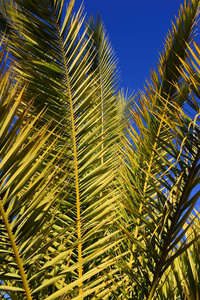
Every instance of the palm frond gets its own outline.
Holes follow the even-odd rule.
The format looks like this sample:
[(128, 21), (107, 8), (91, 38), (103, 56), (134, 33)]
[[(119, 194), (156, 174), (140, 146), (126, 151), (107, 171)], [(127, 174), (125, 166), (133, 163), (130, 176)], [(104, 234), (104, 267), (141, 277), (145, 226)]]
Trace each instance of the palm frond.
[[(1, 201), (0, 206), (1, 220), (0, 218), (1, 234), (1, 243), (0, 247), (1, 255), (1, 261), (0, 265), (1, 273), (0, 278), (5, 283), (1, 286), (1, 290), (5, 291), (14, 299), (19, 295), (24, 295), (28, 299), (32, 299), (31, 292), (29, 285), (29, 273), (32, 265), (31, 258), (35, 260), (41, 257), (37, 252), (48, 236), (48, 232), (43, 229), (53, 221), (49, 217), (49, 211), (62, 190), (61, 179), (63, 165), (59, 166), (59, 161), (62, 155), (63, 150), (59, 152), (48, 162), (54, 148), (57, 142), (57, 139), (52, 132), (48, 133), (49, 124), (35, 128), (35, 127), (44, 113), (43, 109), (35, 118), (31, 112), (32, 100), (25, 110), (23, 102), (25, 94), (25, 87), (22, 87), (21, 80), (15, 80), (15, 74), (11, 68), (7, 71), (1, 72), (0, 85), (1, 85), (0, 118), (0, 142), (1, 146), (0, 157), (0, 187), (1, 185), (0, 197)], [(5, 45), (1, 53), (1, 60), (3, 60)], [(43, 169), (40, 165), (44, 165)], [(33, 245), (36, 243), (37, 247)]]
[[(181, 66), (186, 66), (187, 53), (190, 48), (181, 42), (180, 34), (190, 41), (200, 3), (193, 1), (190, 5), (185, 2), (185, 7), (177, 21), (177, 29), (173, 26), (173, 32), (168, 39), (164, 53), (158, 68), (160, 74), (152, 73), (153, 84), (146, 87), (146, 93), (140, 93), (138, 101), (130, 111), (132, 121), (128, 123), (127, 131), (130, 139), (125, 138), (124, 145), (124, 168), (121, 172), (123, 180), (122, 185), (126, 186), (124, 204), (122, 212), (122, 219), (119, 224), (127, 238), (127, 245), (130, 250), (130, 254), (125, 262), (121, 264), (125, 271), (125, 287), (126, 294), (137, 295), (138, 299), (152, 299), (162, 274), (166, 271), (175, 258), (186, 250), (190, 243), (173, 255), (169, 253), (179, 242), (183, 236), (182, 229), (192, 210), (198, 198), (198, 192), (195, 192), (194, 196), (190, 196), (199, 182), (199, 119), (197, 110), (192, 118), (187, 115), (182, 104), (187, 101), (191, 107), (199, 107), (199, 103), (195, 106), (198, 100), (193, 97), (190, 86), (180, 70)], [(193, 82), (193, 76), (191, 72), (189, 77)], [(176, 70), (170, 73), (175, 68)]]
[[(44, 105), (49, 106), (41, 122), (46, 122), (53, 117), (50, 130), (54, 129), (54, 124), (58, 124), (57, 134), (60, 127), (58, 123), (62, 120), (62, 134), (59, 138), (59, 146), (65, 146), (64, 157), (68, 161), (67, 170), (69, 183), (62, 192), (62, 200), (55, 201), (55, 207), (59, 206), (55, 214), (57, 228), (61, 232), (64, 227), (67, 233), (62, 235), (66, 243), (63, 247), (63, 251), (71, 250), (68, 263), (70, 275), (66, 276), (65, 280), (60, 279), (60, 284), (55, 284), (55, 288), (50, 292), (52, 299), (68, 293), (73, 285), (72, 297), (83, 297), (80, 295), (93, 293), (93, 289), (87, 289), (87, 285), (90, 286), (90, 280), (96, 280), (96, 290), (101, 289), (103, 278), (99, 280), (96, 273), (90, 277), (92, 266), (101, 266), (107, 267), (114, 263), (113, 259), (106, 261), (106, 251), (111, 251), (115, 244), (110, 241), (114, 239), (113, 232), (108, 230), (110, 225), (117, 214), (118, 197), (112, 197), (113, 192), (109, 186), (116, 175), (116, 170), (118, 165), (117, 154), (114, 147), (120, 131), (121, 111), (121, 103), (115, 94), (114, 86), (110, 83), (106, 86), (106, 80), (115, 76), (115, 66), (111, 66), (109, 73), (105, 74), (104, 83), (99, 81), (99, 72), (92, 69), (95, 58), (92, 50), (90, 33), (86, 38), (85, 33), (80, 34), (80, 29), (84, 19), (81, 6), (77, 13), (73, 15), (72, 11), (75, 1), (70, 2), (65, 15), (63, 13), (64, 1), (55, 1), (47, 0), (30, 2), (16, 0), (17, 8), (10, 13), (10, 22), (13, 27), (9, 37), (9, 45), (11, 53), (14, 58), (14, 64), (17, 72), (28, 85), (27, 95), (37, 95), (34, 104), (36, 114), (38, 105), (41, 110)], [(36, 288), (34, 293), (45, 295), (46, 284), (44, 279), (41, 283), (42, 289)], [(103, 103), (99, 96), (99, 91), (104, 87), (108, 88), (105, 92), (107, 101)], [(101, 52), (104, 57), (111, 51), (107, 42)], [(64, 276), (65, 263), (57, 272), (58, 276)], [(54, 245), (53, 251), (58, 251), (58, 245)], [(99, 213), (99, 207), (105, 208)], [(99, 272), (104, 269), (99, 267)], [(102, 33), (103, 39), (106, 33)], [(90, 260), (94, 260), (90, 266)]]

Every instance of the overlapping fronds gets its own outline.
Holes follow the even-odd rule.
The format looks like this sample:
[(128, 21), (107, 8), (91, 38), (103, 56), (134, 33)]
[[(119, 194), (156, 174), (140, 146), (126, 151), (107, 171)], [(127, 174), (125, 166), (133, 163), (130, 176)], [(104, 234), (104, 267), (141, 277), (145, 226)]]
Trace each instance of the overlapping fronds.
[[(68, 161), (66, 168), (69, 183), (62, 192), (62, 200), (55, 201), (55, 206), (59, 206), (55, 215), (57, 230), (67, 229), (66, 234), (62, 233), (66, 244), (63, 251), (71, 251), (65, 271), (59, 269), (59, 274), (68, 274), (50, 293), (48, 299), (55, 299), (66, 294), (73, 298), (87, 296), (91, 294), (105, 286), (103, 275), (99, 279), (96, 275), (108, 266), (112, 265), (114, 260), (106, 256), (106, 251), (113, 251), (115, 244), (113, 230), (109, 230), (112, 219), (116, 218), (118, 210), (117, 206), (119, 196), (109, 187), (116, 175), (117, 165), (117, 151), (114, 146), (119, 137), (122, 106), (116, 95), (116, 89), (114, 84), (107, 84), (106, 101), (100, 98), (99, 91), (106, 86), (106, 81), (110, 82), (114, 80), (115, 74), (115, 65), (104, 77), (104, 83), (100, 82), (99, 71), (93, 68), (96, 57), (95, 48), (90, 35), (81, 34), (80, 29), (84, 19), (82, 6), (76, 14), (71, 13), (75, 2), (71, 1), (64, 13), (65, 1), (54, 1), (50, 0), (36, 1), (16, 1), (11, 6), (7, 17), (2, 8), (2, 12), (10, 25), (10, 29), (8, 38), (10, 51), (13, 58), (16, 71), (23, 81), (28, 83), (26, 95), (36, 96), (34, 103), (35, 113), (45, 105), (49, 108), (42, 118), (43, 123), (54, 117), (49, 129), (51, 130), (58, 124), (56, 132), (59, 137), (59, 147), (65, 146), (63, 159)], [(100, 51), (104, 57), (111, 51), (109, 43)], [(53, 246), (54, 251), (58, 251), (59, 246)], [(62, 136), (57, 132), (62, 127)], [(102, 31), (103, 39), (107, 39)], [(62, 125), (58, 125), (62, 119)], [(36, 289), (36, 295), (40, 289)]]
[[(74, 14), (74, 0), (67, 5), (65, 0), (0, 0), (0, 33), (6, 43), (2, 44), (0, 58), (0, 91), (0, 225), (1, 229), (0, 250), (0, 298), (49, 300), (58, 299), (164, 299), (180, 299), (181, 295), (193, 298), (198, 296), (199, 277), (194, 270), (194, 264), (198, 264), (197, 256), (192, 256), (199, 244), (197, 229), (192, 229), (191, 213), (198, 198), (200, 146), (199, 110), (200, 88), (199, 70), (200, 52), (198, 45), (192, 43), (199, 7), (199, 0), (186, 1), (180, 12), (172, 31), (168, 34), (165, 47), (158, 64), (158, 72), (153, 71), (144, 93), (140, 92), (138, 97), (126, 117), (123, 92), (118, 93), (118, 75), (116, 58), (103, 25), (99, 18), (89, 18), (85, 31), (81, 29), (84, 19), (83, 6)], [(10, 53), (10, 61), (6, 63), (7, 48)], [(184, 268), (184, 261), (190, 262), (190, 266)], [(122, 136), (125, 124), (126, 136)], [(165, 289), (161, 295), (161, 284)], [(187, 114), (188, 109), (193, 110), (191, 114)], [(187, 280), (188, 273), (192, 277)]]
[[(92, 36), (91, 41), (88, 47), (91, 54), (92, 62), (91, 66), (91, 70), (93, 70), (93, 76), (95, 76), (97, 80), (97, 89), (95, 94), (98, 104), (100, 104), (101, 115), (101, 119), (99, 120), (101, 124), (101, 129), (99, 133), (103, 141), (102, 146), (101, 144), (102, 149), (108, 145), (109, 145), (109, 152), (113, 154), (113, 160), (116, 153), (112, 153), (112, 147), (115, 142), (115, 138), (120, 139), (120, 134), (119, 125), (122, 118), (123, 111), (125, 103), (122, 100), (120, 93), (118, 93), (119, 79), (119, 72), (117, 68), (117, 60), (113, 49), (105, 30), (103, 23), (100, 18), (98, 13), (96, 19), (96, 21), (92, 16), (86, 24), (87, 30), (87, 36), (89, 40)], [(106, 157), (108, 155), (108, 151), (106, 156), (102, 157), (102, 164)]]
[[(185, 3), (185, 8), (180, 15), (180, 20), (177, 20), (177, 31), (173, 25), (173, 32), (168, 39), (163, 56), (159, 65), (159, 74), (152, 73), (153, 85), (148, 85), (145, 93), (140, 93), (138, 101), (130, 112), (132, 119), (127, 128), (129, 139), (125, 139), (124, 146), (124, 169), (122, 169), (123, 186), (126, 186), (124, 205), (121, 223), (119, 224), (127, 237), (127, 246), (131, 252), (130, 256), (121, 264), (126, 274), (123, 291), (128, 300), (131, 294), (138, 299), (153, 299), (156, 288), (162, 275), (176, 257), (182, 254), (190, 245), (190, 241), (172, 255), (170, 251), (176, 247), (183, 237), (189, 226), (183, 230), (182, 229), (199, 196), (199, 192), (196, 188), (199, 182), (199, 161), (200, 157), (199, 148), (199, 87), (197, 83), (193, 87), (196, 91), (196, 97), (192, 94), (191, 85), (195, 77), (199, 77), (191, 67), (189, 78), (185, 78), (188, 73), (188, 63), (186, 63), (187, 53), (191, 48), (187, 48), (187, 44), (183, 44), (182, 39), (190, 41), (195, 20), (200, 4), (194, 1), (191, 3)], [(184, 102), (195, 110), (193, 117), (187, 115), (183, 106)], [(194, 55), (189, 62), (194, 66)], [(169, 75), (174, 68), (173, 74)], [(123, 244), (122, 249), (126, 248)]]
[(191, 214), (189, 220), (183, 225), (183, 230), (188, 227), (189, 222), (192, 222), (192, 226), (190, 226), (185, 233), (184, 239), (178, 243), (177, 247), (171, 251), (172, 256), (176, 251), (178, 251), (185, 246), (185, 239), (189, 244), (191, 241), (192, 245), (190, 247), (174, 260), (170, 267), (163, 275), (160, 282), (159, 286), (156, 291), (157, 297), (163, 300), (166, 299), (187, 299), (189, 300), (198, 299), (200, 295), (200, 289), (199, 284), (200, 280), (199, 275), (199, 269), (200, 265), (199, 254), (199, 216), (197, 212), (197, 216)]
[[(60, 160), (63, 154), (63, 149), (52, 155), (58, 141), (53, 131), (49, 132), (49, 123), (43, 126), (38, 126), (44, 113), (44, 109), (35, 117), (31, 112), (31, 108), (34, 104), (32, 99), (24, 110), (24, 99), (26, 87), (21, 85), (21, 81), (16, 79), (12, 69), (5, 71), (1, 70), (0, 86), (1, 84), (0, 117), (0, 224), (1, 229), (0, 250), (1, 253), (0, 264), (1, 291), (6, 291), (6, 297), (10, 296), (11, 299), (32, 299), (31, 295), (34, 285), (30, 287), (31, 279), (38, 270), (39, 274), (45, 262), (51, 260), (51, 252), (47, 254), (52, 244), (56, 241), (60, 242), (61, 236), (58, 230), (57, 235), (52, 237), (52, 231), (48, 228), (54, 224), (53, 215), (57, 209), (52, 206), (60, 195), (64, 186), (63, 182), (66, 175), (65, 171), (66, 167)], [(4, 62), (6, 45), (4, 43), (1, 53), (1, 62)], [(52, 256), (57, 256), (54, 252)]]

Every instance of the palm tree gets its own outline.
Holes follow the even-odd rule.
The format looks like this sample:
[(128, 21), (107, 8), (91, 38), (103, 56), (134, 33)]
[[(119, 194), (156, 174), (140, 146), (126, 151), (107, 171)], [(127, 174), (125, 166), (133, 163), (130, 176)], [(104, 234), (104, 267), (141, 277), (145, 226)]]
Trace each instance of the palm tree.
[[(137, 99), (128, 101), (122, 92), (118, 92), (118, 76), (116, 59), (101, 19), (90, 18), (83, 32), (81, 28), (84, 21), (82, 5), (77, 13), (73, 14), (74, 0), (66, 7), (65, 1), (57, 0), (28, 1), (24, 0), (2, 1), (0, 19), (1, 49), (0, 156), (0, 216), (1, 231), (0, 250), (1, 299), (154, 299), (166, 299), (170, 295), (176, 299), (195, 294), (185, 279), (189, 271), (184, 265), (181, 259), (192, 261), (190, 255), (199, 241), (196, 226), (192, 232), (194, 216), (190, 215), (199, 196), (195, 188), (199, 182), (199, 76), (199, 47), (193, 42), (195, 26), (198, 15), (199, 1), (193, 0), (181, 7), (177, 23), (167, 37), (165, 49), (158, 65), (158, 73), (153, 72), (144, 92), (140, 92)], [(193, 270), (191, 277), (194, 289), (198, 290), (198, 277)], [(185, 110), (189, 105), (193, 110), (193, 116), (189, 115)], [(198, 259), (194, 258), (193, 265), (198, 266)]]

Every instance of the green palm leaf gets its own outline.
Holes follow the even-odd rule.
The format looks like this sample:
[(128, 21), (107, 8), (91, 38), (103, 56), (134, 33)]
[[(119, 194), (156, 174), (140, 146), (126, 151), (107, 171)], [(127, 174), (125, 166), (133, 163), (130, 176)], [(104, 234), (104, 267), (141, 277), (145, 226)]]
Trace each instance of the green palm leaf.
[[(183, 294), (188, 298), (198, 296), (193, 291), (198, 288), (198, 278), (195, 274), (191, 253), (198, 243), (198, 234), (191, 232), (192, 221), (190, 215), (199, 196), (197, 189), (199, 182), (199, 60), (199, 47), (192, 42), (199, 8), (199, 1), (194, 0), (186, 2), (167, 37), (165, 48), (158, 64), (158, 72), (152, 71), (151, 80), (135, 101), (130, 102), (128, 115), (123, 92), (118, 93), (118, 75), (116, 59), (104, 27), (99, 17), (89, 19), (84, 33), (81, 28), (84, 21), (82, 5), (77, 13), (73, 12), (74, 0), (65, 7), (65, 0), (21, 0), (7, 1), (1, 0), (0, 31), (3, 39), (7, 39), (7, 44), (1, 46), (0, 149), (1, 218), (0, 263), (1, 296), (5, 298), (7, 293), (11, 299), (129, 299), (176, 298)], [(189, 268), (184, 268), (182, 258), (189, 263)], [(193, 109), (192, 115), (187, 113), (188, 106)], [(162, 285), (165, 290), (159, 297)], [(121, 135), (126, 126), (126, 136)], [(189, 281), (185, 278), (188, 273), (191, 277)], [(10, 64), (9, 72), (4, 70)], [(182, 244), (184, 237), (188, 241)], [(10, 60), (6, 61), (6, 54)], [(178, 267), (174, 265), (178, 260)]]
[[(61, 280), (50, 293), (54, 297), (59, 294), (58, 289), (67, 294), (68, 286), (75, 287), (71, 297), (76, 297), (78, 291), (81, 299), (81, 293), (93, 294), (93, 288), (89, 293), (83, 281), (90, 282), (90, 277), (83, 274), (89, 274), (92, 267), (89, 262), (93, 259), (93, 265), (100, 266), (107, 250), (111, 251), (116, 243), (112, 244), (113, 234), (109, 234), (109, 227), (113, 218), (117, 213), (117, 197), (112, 198), (113, 192), (109, 186), (115, 177), (118, 164), (117, 155), (115, 148), (120, 128), (122, 106), (120, 98), (115, 95), (116, 90), (114, 86), (115, 68), (111, 49), (104, 32), (100, 33), (107, 42), (101, 50), (103, 58), (107, 56), (110, 61), (110, 71), (104, 75), (104, 84), (100, 82), (98, 70), (92, 70), (96, 57), (91, 49), (95, 47), (90, 35), (80, 34), (80, 28), (83, 22), (82, 13), (82, 7), (74, 16), (72, 12), (74, 1), (70, 2), (65, 15), (63, 15), (64, 1), (15, 1), (18, 7), (11, 6), (7, 21), (12, 25), (9, 37), (9, 45), (17, 72), (28, 85), (27, 95), (37, 95), (34, 104), (36, 114), (38, 105), (41, 110), (44, 105), (48, 105), (48, 109), (45, 113), (42, 122), (46, 122), (53, 117), (50, 129), (54, 129), (54, 124), (58, 124), (56, 134), (60, 127), (59, 123), (62, 119), (62, 134), (59, 139), (59, 146), (65, 146), (64, 156), (67, 161), (67, 170), (69, 183), (65, 188), (60, 196), (61, 200), (55, 201), (56, 213), (56, 226), (60, 232), (65, 228), (64, 240), (66, 241), (62, 251), (71, 251), (67, 265), (72, 268), (71, 274), (67, 276), (65, 280)], [(99, 97), (99, 91), (106, 88), (105, 93), (105, 104)], [(103, 279), (100, 282), (95, 273), (91, 278), (95, 277), (97, 281), (96, 290), (100, 289)], [(58, 273), (59, 277), (65, 267), (64, 262)], [(54, 245), (52, 251), (58, 251), (58, 245)], [(101, 206), (106, 208), (99, 215), (99, 210)], [(106, 268), (110, 265), (109, 261), (102, 265)], [(45, 291), (46, 286), (44, 280), (41, 285)], [(92, 243), (96, 247), (90, 247)], [(111, 258), (112, 265), (115, 262)], [(39, 288), (35, 290), (36, 295)], [(6, 14), (2, 10), (6, 19)], [(106, 86), (106, 81), (110, 82)], [(99, 268), (99, 272), (104, 269)]]
[[(125, 193), (124, 208), (122, 215), (121, 227), (127, 237), (127, 246), (131, 250), (126, 262), (121, 264), (127, 275), (124, 280), (124, 294), (133, 295), (139, 299), (152, 299), (162, 274), (170, 265), (177, 255), (181, 254), (181, 250), (174, 255), (168, 256), (171, 250), (175, 247), (182, 237), (181, 230), (196, 202), (199, 197), (190, 197), (191, 192), (197, 185), (199, 181), (198, 175), (199, 171), (199, 141), (198, 112), (196, 111), (193, 119), (187, 116), (182, 106), (186, 100), (193, 107), (196, 100), (191, 99), (191, 90), (180, 70), (181, 65), (186, 61), (187, 55), (186, 47), (182, 45), (181, 39), (191, 41), (196, 17), (198, 13), (199, 3), (194, 1), (189, 4), (185, 3), (185, 9), (181, 8), (180, 17), (177, 21), (177, 29), (173, 24), (173, 33), (169, 35), (164, 52), (158, 65), (158, 75), (152, 71), (152, 84), (149, 83), (145, 93), (140, 93), (138, 101), (130, 111), (132, 122), (128, 123), (127, 131), (129, 136), (129, 141), (125, 138), (124, 145), (124, 168), (121, 172), (123, 180), (122, 185), (126, 187)], [(172, 75), (171, 70), (174, 70)]]
[[(49, 140), (51, 135), (53, 138), (53, 132), (48, 133), (48, 124), (36, 130), (34, 125), (39, 122), (44, 110), (36, 118), (30, 113), (33, 100), (28, 107), (23, 110), (23, 102), (25, 95), (25, 88), (22, 88), (19, 80), (15, 82), (15, 75), (12, 75), (12, 70), (2, 71), (0, 80), (1, 90), (1, 98), (0, 107), (1, 111), (0, 124), (0, 142), (1, 146), (0, 157), (0, 181), (1, 189), (0, 193), (1, 233), (1, 243), (0, 247), (1, 253), (0, 265), (1, 273), (1, 281), (3, 278), (4, 283), (0, 289), (8, 292), (11, 297), (15, 297), (18, 293), (26, 295), (26, 299), (32, 299), (31, 292), (28, 282), (30, 263), (26, 262), (32, 257), (38, 256), (33, 251), (33, 243), (42, 244), (43, 239), (46, 239), (47, 234), (44, 234), (43, 225), (49, 223), (48, 211), (57, 198), (61, 187), (60, 176), (62, 168), (58, 166), (59, 157), (62, 155), (58, 153), (49, 164), (48, 159), (57, 142), (54, 136), (54, 141)], [(5, 45), (4, 45), (1, 52), (1, 60), (4, 61)], [(41, 171), (41, 165), (46, 164), (46, 166)], [(59, 172), (53, 169), (58, 168)]]

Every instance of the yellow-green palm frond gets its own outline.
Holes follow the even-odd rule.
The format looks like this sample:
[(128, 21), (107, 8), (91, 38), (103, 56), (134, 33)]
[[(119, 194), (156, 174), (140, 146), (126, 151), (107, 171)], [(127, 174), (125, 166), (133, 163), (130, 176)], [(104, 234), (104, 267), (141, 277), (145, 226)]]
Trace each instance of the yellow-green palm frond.
[(156, 292), (156, 296), (163, 300), (168, 299), (187, 299), (189, 300), (198, 299), (200, 295), (200, 288), (199, 284), (200, 280), (199, 275), (199, 269), (200, 265), (199, 256), (199, 215), (196, 211), (197, 215), (196, 216), (191, 214), (189, 219), (183, 226), (183, 230), (189, 227), (185, 233), (184, 238), (180, 241), (175, 249), (172, 249), (171, 254), (172, 256), (175, 252), (179, 252), (184, 246), (186, 241), (192, 244), (180, 255), (178, 255), (170, 266), (164, 273), (161, 279), (160, 283)]
[[(146, 94), (146, 103), (149, 107), (155, 105), (163, 105), (162, 101), (160, 102), (160, 98), (156, 96), (159, 95), (164, 98), (169, 97), (169, 104), (175, 100), (181, 106), (182, 106), (187, 97), (189, 92), (186, 84), (182, 84), (180, 72), (178, 70), (182, 64), (181, 60), (185, 61), (187, 57), (187, 47), (185, 43), (190, 44), (195, 36), (196, 26), (198, 18), (199, 12), (199, 0), (193, 0), (191, 1), (185, 1), (183, 6), (182, 4), (178, 16), (175, 23), (172, 22), (172, 30), (170, 30), (165, 40), (164, 49), (160, 56), (159, 62), (157, 64), (157, 70), (153, 70), (151, 73), (150, 80), (149, 79), (144, 87), (145, 91), (139, 93), (142, 93), (141, 97), (144, 97)], [(182, 91), (179, 94), (174, 86), (179, 83), (179, 89)]]
[[(60, 135), (57, 149), (65, 147), (64, 159), (67, 163), (68, 184), (61, 194), (62, 200), (58, 199), (55, 203), (55, 207), (59, 206), (55, 216), (56, 222), (55, 226), (61, 231), (64, 227), (66, 231), (62, 238), (67, 242), (62, 251), (71, 251), (65, 272), (61, 269), (65, 267), (64, 263), (58, 273), (67, 277), (55, 286), (54, 290), (46, 292), (47, 299), (54, 299), (63, 295), (82, 298), (85, 294), (89, 295), (105, 287), (104, 276), (96, 275), (115, 262), (106, 255), (106, 251), (111, 251), (115, 246), (114, 233), (109, 228), (118, 211), (118, 196), (113, 197), (113, 192), (110, 187), (111, 183), (116, 176), (117, 164), (117, 154), (114, 150), (114, 144), (118, 137), (114, 129), (120, 124), (120, 119), (117, 115), (117, 111), (121, 111), (120, 103), (113, 103), (118, 100), (114, 94), (116, 90), (110, 91), (105, 104), (107, 112), (106, 118), (102, 112), (102, 103), (98, 95), (103, 84), (99, 80), (99, 76), (94, 69), (91, 73), (93, 59), (89, 46), (91, 38), (79, 32), (84, 19), (82, 15), (82, 6), (76, 14), (72, 12), (74, 1), (70, 2), (65, 12), (65, 1), (46, 0), (33, 2), (16, 0), (17, 7), (10, 13), (11, 20), (7, 20), (14, 26), (9, 35), (9, 46), (17, 73), (26, 82), (28, 81), (27, 95), (37, 96), (34, 102), (35, 114), (47, 104), (48, 109), (41, 121), (46, 122), (53, 117), (50, 127), (51, 131), (58, 124), (57, 133), (62, 126), (62, 135)], [(108, 110), (109, 105), (116, 108), (114, 112)], [(55, 244), (52, 251), (58, 251), (59, 246)], [(107, 43), (104, 51), (109, 53), (109, 47)], [(43, 294), (47, 285), (44, 278)], [(35, 295), (41, 291), (36, 288)], [(62, 125), (58, 125), (62, 119)], [(112, 144), (112, 151), (109, 150)], [(111, 78), (113, 74), (108, 74)]]
[[(188, 71), (187, 62), (187, 53), (190, 48), (180, 40), (184, 37), (190, 41), (199, 8), (199, 2), (185, 3), (185, 9), (181, 9), (181, 13), (177, 22), (177, 30), (174, 26), (173, 34), (168, 39), (164, 54), (159, 66), (159, 75), (152, 74), (153, 84), (147, 87), (145, 93), (141, 93), (130, 111), (131, 121), (127, 123), (128, 138), (124, 138), (124, 160), (121, 172), (122, 178), (122, 190), (124, 194), (121, 220), (119, 225), (127, 238), (126, 247), (121, 245), (121, 249), (130, 249), (130, 254), (120, 264), (125, 274), (122, 292), (128, 297), (137, 297), (137, 299), (153, 299), (161, 277), (176, 257), (184, 252), (190, 246), (190, 242), (172, 255), (170, 251), (179, 243), (188, 228), (182, 231), (183, 225), (188, 218), (199, 196), (199, 192), (195, 189), (199, 182), (199, 103), (198, 84), (192, 85), (195, 76), (195, 71)], [(192, 117), (186, 114), (184, 103), (196, 109)], [(196, 68), (193, 57), (189, 64)], [(196, 94), (196, 99), (192, 94), (192, 86)], [(194, 195), (190, 196), (193, 190)], [(172, 75), (170, 70), (174, 70)]]
[[(81, 29), (85, 19), (82, 5), (74, 14), (74, 0), (67, 5), (65, 0), (0, 0), (0, 33), (8, 43), (1, 48), (0, 61), (1, 65), (0, 76), (1, 93), (0, 108), (0, 161), (1, 205), (0, 274), (2, 297), (9, 295), (10, 299), (42, 299), (47, 300), (60, 299), (152, 299), (158, 296), (161, 285), (165, 280), (167, 291), (161, 295), (176, 298), (174, 291), (178, 289), (188, 295), (190, 283), (196, 289), (198, 277), (192, 276), (189, 285), (186, 279), (182, 286), (178, 281), (191, 271), (184, 268), (178, 276), (167, 281), (167, 272), (173, 273), (172, 267), (179, 255), (191, 263), (188, 255), (198, 238), (190, 232), (190, 215), (198, 198), (200, 148), (199, 107), (199, 46), (191, 43), (199, 10), (199, 0), (186, 1), (172, 30), (168, 35), (164, 51), (158, 64), (158, 72), (153, 71), (144, 93), (140, 93), (126, 116), (123, 92), (118, 93), (118, 74), (116, 58), (102, 22), (91, 18), (86, 25), (85, 32)], [(10, 52), (11, 68), (6, 72), (7, 47)], [(187, 107), (194, 109), (191, 115), (187, 114)], [(126, 125), (126, 136), (121, 135)], [(183, 237), (187, 237), (187, 243), (182, 243)]]
[[(64, 186), (65, 170), (66, 166), (60, 161), (63, 154), (63, 148), (56, 154), (52, 154), (59, 140), (53, 131), (49, 131), (50, 122), (42, 126), (40, 120), (44, 114), (44, 109), (36, 117), (32, 113), (33, 99), (24, 110), (24, 99), (26, 90), (26, 86), (23, 87), (22, 82), (15, 78), (15, 72), (11, 69), (5, 71), (1, 69), (0, 86), (1, 86), (0, 115), (0, 225), (1, 229), (0, 250), (1, 254), (0, 265), (0, 275), (1, 285), (0, 290), (11, 299), (32, 299), (32, 293), (35, 285), (30, 283), (34, 276), (41, 279), (41, 268), (45, 262), (50, 260), (52, 253), (47, 254), (55, 241), (60, 241), (61, 233), (57, 231), (48, 230), (55, 222), (51, 216), (58, 210), (53, 205), (60, 195)], [(6, 44), (1, 49), (1, 66), (3, 69), (6, 56)]]

